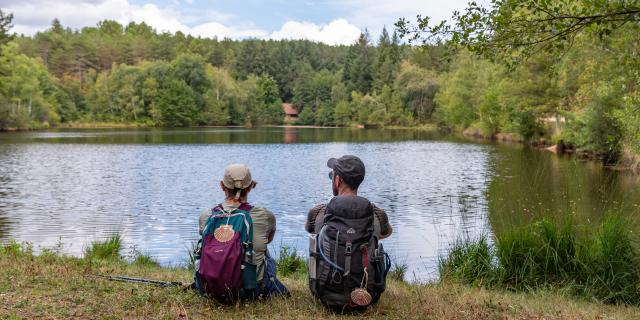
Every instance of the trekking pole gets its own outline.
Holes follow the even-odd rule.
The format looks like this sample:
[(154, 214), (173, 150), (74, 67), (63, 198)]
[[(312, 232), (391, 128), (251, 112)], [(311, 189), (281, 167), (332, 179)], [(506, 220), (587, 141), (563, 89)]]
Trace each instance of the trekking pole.
[(148, 284), (155, 285), (159, 286), (163, 288), (176, 286), (187, 287), (191, 286), (191, 284), (181, 282), (171, 281), (165, 281), (149, 279), (131, 277), (123, 276), (99, 275), (89, 275), (92, 277), (101, 278), (113, 281), (126, 282)]

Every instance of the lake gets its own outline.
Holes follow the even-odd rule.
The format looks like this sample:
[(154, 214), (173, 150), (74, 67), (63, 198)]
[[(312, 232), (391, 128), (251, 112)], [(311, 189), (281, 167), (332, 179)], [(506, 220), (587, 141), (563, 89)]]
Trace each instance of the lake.
[(149, 254), (165, 265), (185, 264), (188, 249), (196, 238), (199, 212), (220, 202), (223, 196), (219, 188), (223, 168), (230, 163), (247, 163), (258, 185), (250, 195), (251, 204), (267, 207), (277, 216), (277, 236), (269, 248), (275, 256), (282, 245), (296, 247), (301, 254), (306, 254), (307, 239), (304, 224), (307, 211), (316, 204), (328, 201), (332, 195), (326, 159), (347, 154), (357, 155), (366, 163), (367, 174), (359, 193), (387, 211), (394, 229), (393, 235), (383, 243), (397, 263), (408, 265), (408, 280), (428, 280), (437, 277), (437, 260), (455, 241), (468, 237), (491, 236), (543, 215), (571, 215), (576, 223), (593, 224), (610, 211), (621, 211), (634, 216), (640, 211), (640, 180), (631, 173), (603, 169), (600, 164), (520, 146), (478, 142), (423, 131), (405, 130), (314, 128), (200, 128), (182, 129), (57, 130), (0, 134), (0, 241), (18, 240), (32, 242), (36, 248), (50, 248), (61, 242), (64, 252), (78, 256), (91, 241), (102, 239), (117, 231), (124, 236), (125, 255), (137, 251)]

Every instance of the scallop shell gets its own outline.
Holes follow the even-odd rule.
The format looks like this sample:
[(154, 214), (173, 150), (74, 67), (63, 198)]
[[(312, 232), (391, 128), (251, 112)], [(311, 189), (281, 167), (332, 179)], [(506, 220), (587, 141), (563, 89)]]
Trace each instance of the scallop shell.
[(351, 299), (356, 305), (361, 306), (366, 306), (370, 304), (372, 300), (372, 296), (364, 289), (362, 288), (358, 288), (353, 291), (352, 291), (350, 295)]
[(231, 225), (222, 225), (214, 231), (214, 235), (215, 239), (222, 243), (229, 242), (227, 241), (233, 240), (232, 239), (234, 235), (234, 231)]

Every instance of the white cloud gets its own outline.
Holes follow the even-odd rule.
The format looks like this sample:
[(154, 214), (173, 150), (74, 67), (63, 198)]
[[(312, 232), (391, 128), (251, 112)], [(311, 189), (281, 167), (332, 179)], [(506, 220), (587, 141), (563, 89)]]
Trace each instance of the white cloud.
[(325, 25), (319, 25), (308, 22), (289, 21), (283, 24), (281, 29), (270, 34), (267, 38), (276, 40), (289, 39), (304, 39), (334, 45), (348, 45), (354, 43), (362, 30), (344, 19), (337, 19)]
[(114, 20), (124, 24), (131, 22), (144, 22), (161, 32), (167, 31), (173, 33), (178, 31), (196, 36), (225, 38), (264, 37), (268, 33), (258, 28), (241, 25), (224, 25), (220, 22), (228, 21), (234, 16), (211, 10), (207, 12), (207, 18), (216, 18), (220, 21), (208, 21), (190, 27), (181, 21), (190, 19), (183, 15), (181, 11), (171, 6), (161, 7), (154, 4), (134, 5), (125, 0), (89, 0), (79, 1), (65, 0), (52, 3), (45, 0), (23, 1), (10, 1), (6, 4), (1, 8), (14, 14), (14, 32), (21, 34), (32, 35), (49, 27), (54, 18), (58, 18), (63, 25), (76, 29), (88, 26), (95, 26), (97, 22), (106, 19)]
[[(366, 0), (340, 0), (336, 1), (330, 1), (332, 5), (342, 11), (347, 12), (346, 16), (348, 20), (362, 28), (367, 28), (373, 36), (381, 33), (382, 27), (386, 25), (387, 28), (391, 33), (394, 28), (394, 23), (400, 18), (406, 18), (410, 20), (415, 20), (416, 15), (429, 16), (434, 23), (449, 19), (455, 10), (462, 11), (470, 0), (450, 0), (446, 1), (430, 0), (378, 0), (374, 1)], [(487, 0), (481, 0), (477, 3), (484, 4)]]
[(216, 36), (219, 38), (248, 38), (250, 37), (255, 38), (259, 38), (264, 37), (267, 33), (266, 31), (259, 29), (250, 29), (235, 27), (229, 27), (217, 22), (208, 22), (196, 26), (185, 32), (194, 36), (207, 37), (212, 38), (210, 37)]
[(127, 0), (0, 0), (0, 7), (5, 11), (14, 13), (14, 32), (30, 35), (48, 28), (54, 18), (58, 18), (63, 25), (76, 29), (88, 26), (95, 26), (98, 21), (110, 19), (126, 24), (132, 21), (147, 23), (159, 31), (180, 32), (196, 36), (240, 39), (249, 37), (276, 39), (307, 39), (332, 44), (350, 44), (356, 39), (361, 30), (367, 28), (375, 41), (384, 24), (391, 31), (398, 18), (403, 17), (414, 19), (417, 14), (428, 15), (436, 22), (450, 17), (453, 10), (463, 10), (468, 0), (451, 0), (447, 1), (425, 0), (328, 0), (321, 2), (308, 0), (300, 4), (310, 9), (320, 5), (330, 6), (340, 13), (341, 19), (336, 19), (326, 24), (320, 24), (298, 20), (294, 17), (285, 22), (278, 31), (266, 31), (247, 21), (242, 21), (242, 7), (236, 12), (221, 12), (210, 6), (204, 10), (200, 7), (188, 5), (192, 0), (173, 0), (163, 5), (149, 3), (145, 4), (135, 4)]

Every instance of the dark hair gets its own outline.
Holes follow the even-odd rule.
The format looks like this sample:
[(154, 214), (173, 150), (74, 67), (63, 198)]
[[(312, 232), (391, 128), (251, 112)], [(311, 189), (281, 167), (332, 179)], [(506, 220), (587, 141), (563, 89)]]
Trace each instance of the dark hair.
[(338, 172), (335, 173), (342, 178), (342, 179), (350, 188), (355, 190), (359, 188), (360, 185), (364, 179), (363, 177), (355, 177), (353, 176), (349, 177), (345, 177)]

